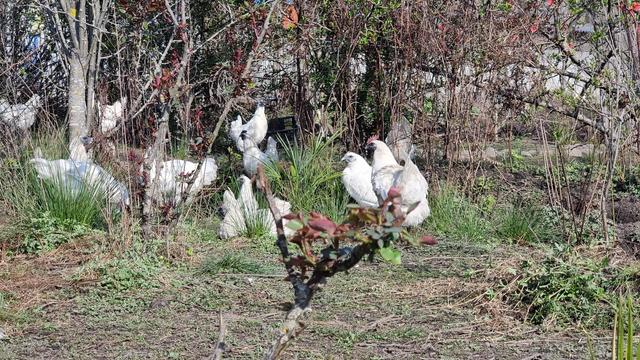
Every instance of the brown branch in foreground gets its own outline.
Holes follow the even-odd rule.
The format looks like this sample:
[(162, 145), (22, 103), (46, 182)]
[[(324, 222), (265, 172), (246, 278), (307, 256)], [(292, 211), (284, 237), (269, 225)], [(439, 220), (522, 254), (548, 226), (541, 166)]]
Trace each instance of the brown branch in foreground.
[[(397, 190), (389, 191), (389, 196), (379, 209), (354, 209), (347, 221), (339, 225), (319, 213), (311, 213), (308, 221), (302, 226), (302, 214), (287, 214), (287, 219), (297, 221), (301, 227), (291, 239), (299, 247), (308, 249), (301, 256), (292, 257), (288, 246), (289, 242), (285, 236), (283, 223), (262, 164), (258, 168), (258, 182), (266, 197), (276, 224), (277, 234), (276, 244), (279, 249), (288, 275), (287, 278), (293, 286), (295, 300), (292, 308), (287, 314), (284, 323), (270, 349), (265, 355), (265, 359), (277, 359), (291, 341), (304, 330), (303, 318), (311, 311), (310, 302), (317, 290), (331, 277), (338, 273), (348, 271), (367, 255), (372, 255), (383, 246), (390, 246), (393, 241), (399, 239), (400, 227), (405, 217), (400, 205), (400, 194)], [(319, 239), (318, 235), (321, 231), (324, 234), (329, 245), (317, 254), (313, 254), (311, 242)], [(341, 241), (357, 246), (340, 246)], [(309, 277), (307, 269), (313, 269)], [(424, 244), (435, 244), (429, 240)]]
[(289, 280), (294, 288), (295, 298), (294, 306), (288, 313), (278, 336), (267, 353), (264, 358), (269, 360), (273, 359), (277, 359), (290, 341), (303, 331), (304, 325), (301, 321), (306, 315), (310, 311), (309, 304), (314, 291), (305, 283), (301, 274), (293, 268), (290, 262), (291, 256), (288, 247), (288, 242), (285, 236), (282, 215), (277, 208), (273, 194), (265, 174), (263, 166), (259, 164), (258, 171), (258, 180), (266, 196), (270, 210), (274, 218), (276, 224), (277, 236), (276, 244), (280, 250), (283, 261), (285, 265)]

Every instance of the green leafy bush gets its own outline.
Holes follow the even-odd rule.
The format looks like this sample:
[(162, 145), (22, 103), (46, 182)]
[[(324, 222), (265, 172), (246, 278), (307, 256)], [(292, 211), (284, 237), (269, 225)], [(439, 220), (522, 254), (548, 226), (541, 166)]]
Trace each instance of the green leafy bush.
[(531, 261), (524, 261), (517, 275), (518, 281), (504, 285), (503, 289), (507, 302), (524, 311), (524, 319), (536, 324), (559, 325), (570, 325), (581, 324), (588, 327), (598, 327), (607, 326), (613, 318), (613, 309), (611, 304), (615, 303), (614, 289), (627, 280), (625, 274), (618, 269), (610, 266), (607, 257), (599, 261), (567, 254), (551, 254), (541, 262)]

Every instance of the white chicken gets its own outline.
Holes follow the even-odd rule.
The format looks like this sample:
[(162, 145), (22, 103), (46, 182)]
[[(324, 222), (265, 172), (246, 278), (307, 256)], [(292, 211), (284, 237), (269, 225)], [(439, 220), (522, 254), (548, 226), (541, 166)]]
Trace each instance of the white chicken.
[(362, 156), (352, 152), (348, 152), (340, 159), (348, 164), (342, 172), (342, 182), (350, 196), (362, 207), (378, 207), (378, 201), (371, 182), (372, 174), (372, 168)]
[(246, 229), (243, 211), (242, 211), (240, 203), (235, 197), (231, 190), (227, 189), (223, 195), (223, 199), (222, 210), (224, 214), (224, 217), (221, 223), (218, 234), (223, 239), (229, 239), (238, 236), (243, 233)]
[(244, 214), (247, 216), (251, 216), (258, 211), (258, 204), (253, 192), (251, 180), (247, 176), (242, 175), (239, 179), (241, 183), (240, 191), (239, 192), (238, 201)]
[(83, 189), (92, 189), (96, 195), (104, 196), (110, 203), (129, 206), (130, 204), (129, 194), (126, 186), (118, 181), (110, 174), (100, 166), (86, 161), (76, 161), (69, 159), (47, 160), (38, 155), (29, 161), (34, 166), (39, 178), (50, 181), (62, 189), (68, 189), (73, 194), (77, 194)]
[[(259, 209), (257, 201), (253, 193), (251, 180), (247, 177), (243, 175), (239, 179), (242, 185), (239, 192), (238, 199), (234, 198), (233, 193), (227, 189), (223, 195), (223, 200), (222, 209), (224, 213), (224, 217), (219, 230), (219, 235), (222, 239), (226, 239), (241, 235), (245, 232), (248, 227), (252, 227), (260, 225), (269, 229), (272, 235), (277, 235), (276, 227), (274, 219), (269, 209)], [(276, 205), (282, 215), (288, 214), (291, 210), (291, 204), (276, 197), (275, 199)], [(285, 227), (285, 235), (290, 236), (294, 231)], [(283, 220), (283, 224), (286, 224), (287, 220)]]
[(115, 102), (111, 105), (102, 105), (98, 102), (98, 117), (100, 124), (100, 129), (103, 134), (115, 128), (119, 121), (124, 121), (124, 107), (127, 102), (127, 97), (123, 97), (123, 98)]
[(34, 124), (38, 110), (41, 105), (41, 99), (38, 94), (34, 94), (25, 104), (19, 104), (11, 105), (5, 100), (0, 100), (0, 121), (1, 121), (13, 127), (24, 131), (29, 129)]
[(242, 147), (244, 148), (243, 157), (243, 165), (245, 172), (252, 177), (257, 174), (257, 169), (259, 164), (266, 164), (278, 161), (276, 145), (276, 141), (268, 142), (267, 151), (263, 153), (257, 146), (255, 142), (243, 131), (240, 136), (243, 143)]
[(425, 218), (430, 215), (430, 210), (427, 199), (428, 183), (415, 164), (407, 157), (404, 167), (400, 166), (396, 161), (389, 147), (383, 141), (373, 140), (367, 146), (367, 152), (373, 155), (372, 170), (372, 176), (371, 180), (374, 192), (377, 196), (380, 203), (388, 196), (388, 192), (391, 187), (396, 187), (400, 192), (402, 199), (402, 210), (406, 213), (412, 205), (419, 204), (406, 217), (403, 225), (408, 226), (416, 226), (423, 222)]
[(411, 142), (412, 134), (411, 124), (404, 118), (399, 121), (393, 122), (390, 130), (385, 139), (385, 143), (387, 144), (395, 158), (399, 162), (405, 161), (407, 157), (414, 158), (415, 151), (415, 147)]
[[(288, 215), (291, 211), (291, 207), (292, 207), (290, 203), (277, 197), (274, 197), (276, 208), (279, 210), (280, 216)], [(268, 212), (267, 219), (268, 224), (271, 234), (277, 235), (277, 230), (274, 218), (269, 209), (263, 209)], [(282, 219), (283, 223), (284, 231), (285, 236), (288, 237), (292, 236), (295, 232), (295, 231), (286, 226), (289, 220)]]
[(265, 112), (265, 107), (259, 104), (257, 107), (253, 116), (246, 124), (242, 124), (242, 118), (238, 115), (237, 119), (231, 123), (229, 133), (231, 138), (235, 143), (238, 149), (243, 152), (245, 151), (244, 146), (245, 145), (240, 136), (243, 132), (246, 132), (246, 136), (252, 140), (256, 145), (261, 143), (265, 137), (268, 129), (268, 121)]
[[(201, 191), (203, 187), (210, 185), (216, 179), (218, 168), (214, 158), (208, 157), (203, 160), (200, 171), (195, 179), (193, 179), (194, 174), (199, 164), (190, 161), (182, 160), (172, 160), (161, 162), (159, 174), (156, 175), (155, 163), (153, 163), (149, 172), (149, 178), (153, 181), (157, 181), (157, 186), (158, 194), (152, 194), (152, 196), (157, 202), (163, 199), (171, 199), (176, 206), (180, 204), (184, 201), (188, 205), (193, 201), (195, 196)], [(194, 181), (187, 195), (186, 192), (191, 181)]]

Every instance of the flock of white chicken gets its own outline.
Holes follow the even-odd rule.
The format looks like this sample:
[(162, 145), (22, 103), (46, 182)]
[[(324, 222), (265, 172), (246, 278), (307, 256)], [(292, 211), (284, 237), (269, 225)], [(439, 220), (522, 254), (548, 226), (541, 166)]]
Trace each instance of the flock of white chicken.
[[(253, 194), (252, 181), (245, 175), (240, 177), (241, 187), (237, 199), (229, 188), (223, 194), (223, 203), (221, 207), (224, 217), (219, 232), (219, 236), (224, 239), (235, 237), (243, 233), (250, 227), (258, 226), (264, 229), (268, 229), (271, 234), (276, 235), (275, 221), (269, 209), (259, 209), (257, 201)], [(230, 124), (229, 135), (231, 139), (242, 154), (244, 172), (249, 176), (254, 177), (260, 164), (264, 165), (278, 161), (277, 143), (272, 137), (268, 137), (265, 151), (260, 150), (258, 146), (266, 136), (268, 128), (268, 122), (263, 105), (258, 106), (252, 117), (247, 123), (243, 123), (242, 117), (238, 115), (237, 119)], [(282, 215), (291, 212), (291, 203), (275, 197), (276, 205)], [(290, 230), (286, 230), (288, 235)]]
[(265, 164), (278, 161), (277, 143), (271, 136), (267, 140), (267, 146), (264, 152), (259, 149), (258, 145), (262, 142), (266, 135), (268, 128), (268, 121), (265, 112), (265, 107), (259, 104), (252, 117), (248, 122), (243, 124), (242, 116), (238, 115), (237, 119), (230, 124), (229, 134), (238, 149), (243, 155), (243, 165), (245, 173), (252, 177), (256, 175), (259, 164)]
[[(416, 226), (422, 223), (430, 214), (430, 210), (427, 199), (428, 189), (428, 183), (407, 152), (399, 152), (403, 159), (396, 159), (391, 149), (384, 142), (377, 140), (371, 140), (367, 145), (366, 151), (372, 156), (372, 165), (369, 165), (363, 157), (353, 152), (347, 152), (342, 159), (347, 165), (342, 174), (342, 181), (348, 193), (361, 207), (378, 207), (387, 197), (389, 190), (393, 187), (400, 191), (402, 202), (402, 210), (407, 213), (403, 226)], [(398, 161), (404, 161), (404, 166), (400, 165)]]
[[(369, 141), (366, 152), (373, 157), (371, 165), (361, 156), (353, 152), (347, 152), (342, 159), (347, 164), (342, 174), (342, 181), (348, 193), (361, 207), (378, 207), (393, 186), (401, 192), (403, 210), (408, 213), (404, 222), (404, 226), (416, 226), (423, 222), (430, 213), (427, 197), (428, 183), (412, 160), (415, 149), (411, 143), (410, 125), (406, 121), (395, 124), (385, 141), (390, 144), (376, 140)], [(276, 233), (274, 218), (268, 209), (260, 209), (253, 193), (251, 177), (256, 175), (258, 166), (278, 161), (277, 142), (269, 136), (264, 152), (258, 147), (267, 135), (268, 123), (264, 106), (258, 105), (251, 119), (245, 124), (240, 116), (230, 123), (229, 136), (242, 154), (245, 175), (239, 179), (241, 186), (237, 198), (229, 188), (224, 192), (222, 208), (224, 216), (219, 232), (221, 238), (231, 238), (243, 233), (253, 223), (258, 222), (272, 233)], [(126, 186), (117, 180), (107, 171), (93, 162), (85, 147), (93, 140), (89, 137), (81, 137), (70, 140), (68, 159), (46, 160), (37, 149), (31, 162), (40, 178), (54, 180), (74, 192), (88, 186), (101, 193), (110, 203), (127, 207), (130, 203), (129, 193)], [(206, 157), (201, 164), (185, 160), (175, 159), (152, 163), (147, 178), (156, 185), (151, 196), (156, 203), (190, 204), (201, 190), (215, 181), (218, 168), (214, 157)], [(0, 121), (22, 130), (27, 130), (34, 124), (41, 99), (35, 94), (26, 104), (11, 105), (0, 99)], [(119, 122), (124, 121), (124, 108), (128, 100), (124, 97), (111, 105), (99, 105), (99, 124), (101, 133), (105, 133), (115, 128)], [(281, 213), (285, 214), (291, 211), (291, 204), (276, 197), (277, 205)]]

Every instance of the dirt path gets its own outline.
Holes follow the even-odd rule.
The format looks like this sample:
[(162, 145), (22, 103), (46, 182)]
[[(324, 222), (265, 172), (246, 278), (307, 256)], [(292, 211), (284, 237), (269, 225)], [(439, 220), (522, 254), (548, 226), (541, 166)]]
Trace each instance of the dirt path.
[[(192, 261), (146, 269), (144, 261), (131, 264), (116, 262), (106, 280), (91, 280), (91, 274), (105, 272), (85, 259), (78, 264), (68, 264), (51, 276), (51, 261), (16, 259), (0, 263), (0, 281), (3, 293), (8, 294), (12, 316), (0, 311), (0, 326), (8, 332), (9, 340), (0, 342), (0, 359), (201, 359), (209, 356), (218, 336), (218, 313), (222, 311), (227, 327), (227, 350), (224, 358), (243, 359), (260, 359), (281, 321), (291, 298), (289, 284), (282, 280), (283, 273), (273, 254), (255, 246), (207, 244), (194, 249)], [(480, 246), (442, 242), (436, 247), (404, 250), (403, 266), (374, 263), (361, 264), (351, 275), (332, 278), (315, 300), (313, 309), (302, 337), (288, 350), (286, 358), (310, 359), (588, 359), (587, 340), (583, 331), (553, 332), (522, 324), (507, 308), (489, 300), (483, 294), (495, 279), (495, 272), (530, 255), (533, 250), (526, 248)], [(221, 269), (227, 275), (206, 273), (206, 259), (221, 259), (228, 253), (243, 254), (256, 274), (240, 274), (236, 271)], [(604, 358), (609, 344), (608, 334), (591, 334), (598, 358)], [(52, 286), (30, 287), (18, 280), (26, 274), (44, 278)], [(119, 284), (134, 284), (128, 289), (112, 289)], [(138, 271), (148, 276), (124, 276)]]

